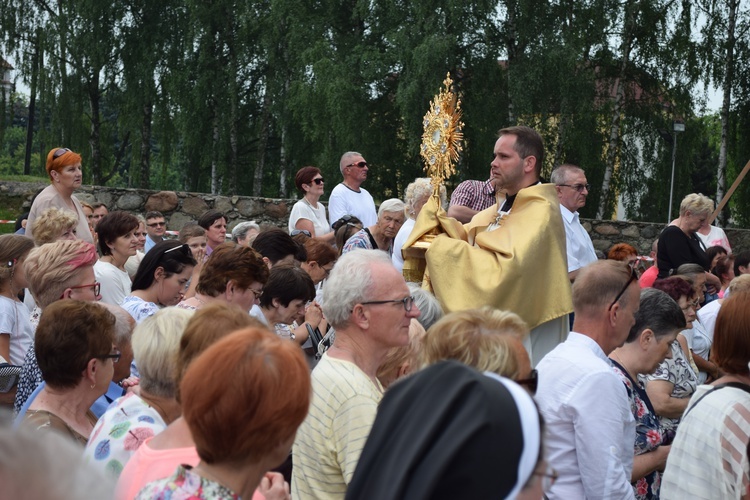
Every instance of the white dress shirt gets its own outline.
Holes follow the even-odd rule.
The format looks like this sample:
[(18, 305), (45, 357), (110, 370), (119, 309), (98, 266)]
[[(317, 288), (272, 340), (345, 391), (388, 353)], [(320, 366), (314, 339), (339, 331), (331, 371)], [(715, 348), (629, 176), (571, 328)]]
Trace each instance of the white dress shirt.
[(633, 465), (635, 434), (635, 424), (625, 387), (614, 371), (605, 353), (592, 338), (572, 331), (567, 340), (543, 358), (537, 367), (539, 374), (539, 383), (536, 399), (547, 427), (547, 440), (548, 462), (560, 473), (548, 496), (552, 499), (634, 499), (634, 492), (630, 482)]
[(597, 260), (597, 256), (590, 236), (580, 223), (578, 212), (572, 212), (562, 205), (560, 205), (561, 214), (564, 224), (566, 235), (566, 243), (568, 266), (569, 273), (579, 269)]

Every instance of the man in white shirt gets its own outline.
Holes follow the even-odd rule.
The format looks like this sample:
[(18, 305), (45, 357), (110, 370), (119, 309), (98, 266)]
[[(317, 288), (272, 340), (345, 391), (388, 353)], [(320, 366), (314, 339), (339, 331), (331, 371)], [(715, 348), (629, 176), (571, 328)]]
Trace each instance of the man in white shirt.
[(560, 206), (561, 213), (565, 228), (568, 270), (569, 280), (574, 282), (579, 270), (585, 266), (598, 259), (590, 236), (580, 223), (578, 210), (584, 206), (589, 192), (589, 187), (584, 171), (575, 165), (564, 164), (557, 167), (551, 174), (551, 182), (555, 184)]
[(568, 339), (544, 357), (537, 367), (539, 378), (536, 400), (547, 425), (547, 460), (557, 469), (559, 476), (548, 495), (550, 499), (634, 499), (634, 491), (630, 482), (633, 467), (635, 424), (625, 386), (614, 372), (607, 355), (625, 342), (640, 305), (640, 289), (635, 272), (624, 263), (615, 261), (597, 261), (580, 270), (573, 287), (574, 325)]
[(347, 152), (342, 155), (340, 162), (340, 170), (344, 180), (334, 188), (329, 198), (328, 208), (331, 225), (345, 215), (354, 215), (362, 222), (363, 227), (368, 227), (377, 223), (377, 217), (374, 200), (367, 190), (360, 187), (367, 178), (368, 170), (368, 165), (361, 154), (356, 152)]

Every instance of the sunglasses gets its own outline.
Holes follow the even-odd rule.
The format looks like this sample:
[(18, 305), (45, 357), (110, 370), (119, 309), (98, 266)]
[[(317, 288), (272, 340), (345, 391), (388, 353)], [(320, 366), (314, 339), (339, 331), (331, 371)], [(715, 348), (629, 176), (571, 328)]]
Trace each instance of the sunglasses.
[(630, 271), (630, 276), (628, 280), (612, 302), (609, 306), (607, 310), (611, 310), (613, 306), (617, 303), (633, 281), (637, 281), (638, 277), (633, 263), (627, 263)]
[(529, 378), (515, 381), (519, 385), (527, 386), (532, 395), (535, 395), (537, 390), (538, 384), (538, 372), (536, 369), (532, 369), (530, 373)]
[(332, 224), (332, 228), (335, 232), (337, 230), (345, 224), (347, 224), (351, 223), (351, 221), (355, 220), (355, 217), (347, 214), (347, 215), (342, 216), (342, 217)]
[(166, 222), (153, 222), (155, 223), (151, 223), (147, 224), (147, 226), (152, 228), (166, 226)]
[[(93, 289), (95, 296), (99, 296), (100, 293), (101, 283), (95, 282), (96, 283), (74, 286), (68, 287), (65, 289), (87, 289), (85, 288)], [(60, 296), (60, 300), (65, 298), (65, 292)]]
[(368, 166), (368, 163), (365, 161), (359, 161), (361, 162), (353, 163), (346, 166), (349, 167), (355, 166), (360, 168), (364, 168)]
[(58, 148), (53, 154), (52, 159), (56, 159), (68, 152), (72, 152), (70, 149), (66, 148)]
[(556, 186), (562, 186), (571, 188), (575, 190), (580, 193), (585, 189), (590, 192), (590, 184), (586, 183), (588, 184), (577, 184), (573, 185), (565, 184), (559, 184)]
[(312, 180), (316, 185), (320, 185), (324, 183), (324, 178), (320, 177), (322, 178), (316, 178)]
[(308, 237), (312, 237), (312, 235), (310, 231), (306, 230), (295, 229), (291, 231), (290, 236), (294, 237), (300, 234), (302, 234)]

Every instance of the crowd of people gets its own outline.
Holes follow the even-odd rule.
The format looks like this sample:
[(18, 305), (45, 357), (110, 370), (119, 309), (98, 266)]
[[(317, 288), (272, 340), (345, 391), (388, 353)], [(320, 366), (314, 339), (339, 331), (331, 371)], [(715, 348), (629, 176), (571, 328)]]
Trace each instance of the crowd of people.
[[(56, 488), (59, 498), (195, 499), (414, 499), (743, 498), (750, 493), (750, 251), (734, 252), (723, 230), (709, 224), (714, 202), (699, 193), (684, 197), (678, 218), (663, 230), (646, 257), (626, 242), (598, 252), (578, 215), (590, 191), (583, 168), (568, 164), (556, 166), (548, 184), (539, 177), (545, 154), (541, 136), (526, 126), (500, 130), (487, 180), (459, 184), (447, 204), (445, 188), (424, 177), (409, 184), (402, 199), (387, 199), (378, 206), (364, 187), (370, 167), (360, 152), (345, 152), (340, 161), (341, 180), (323, 205), (326, 184), (320, 169), (306, 165), (294, 177), (300, 194), (285, 229), (232, 220), (213, 208), (169, 237), (166, 214), (153, 211), (141, 215), (80, 202), (74, 195), (82, 180), (80, 155), (66, 148), (51, 149), (46, 160), (51, 184), (34, 199), (24, 230), (0, 237), (0, 404), (14, 414), (0, 425), (0, 498), (21, 498), (23, 489), (43, 498), (45, 488)], [(424, 281), (408, 282), (414, 271), (401, 250), (428, 232), (434, 238), (424, 257)]]

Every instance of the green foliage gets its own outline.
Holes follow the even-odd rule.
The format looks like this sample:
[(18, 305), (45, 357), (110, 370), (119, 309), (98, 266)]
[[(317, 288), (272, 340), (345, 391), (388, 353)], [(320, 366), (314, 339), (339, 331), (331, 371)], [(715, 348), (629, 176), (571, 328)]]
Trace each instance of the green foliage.
[[(701, 117), (693, 95), (698, 84), (722, 82), (725, 16), (720, 3), (698, 0), (600, 0), (553, 2), (530, 0), (432, 0), (398, 1), (212, 0), (119, 1), (75, 0), (58, 4), (9, 0), (0, 11), (0, 53), (14, 54), (18, 76), (28, 85), (37, 77), (31, 173), (43, 176), (45, 155), (52, 147), (65, 146), (82, 153), (86, 182), (159, 189), (281, 196), (292, 194), (294, 173), (305, 164), (320, 167), (331, 188), (340, 177), (338, 162), (343, 151), (359, 150), (373, 167), (366, 186), (378, 200), (401, 195), (411, 179), (424, 174), (419, 152), (423, 115), (448, 72), (462, 100), (465, 142), (457, 177), (448, 181), (450, 187), (467, 178), (486, 179), (497, 129), (521, 123), (536, 127), (546, 140), (547, 155), (543, 176), (563, 161), (582, 165), (593, 188), (582, 216), (593, 217), (601, 201), (610, 215), (621, 200), (628, 218), (664, 221), (668, 208), (672, 147), (661, 135), (677, 118), (687, 122), (687, 131), (679, 136), (673, 208), (688, 191), (715, 192), (720, 130), (717, 117)], [(729, 185), (750, 156), (750, 72), (748, 43), (737, 43), (727, 161)], [(22, 173), (28, 110), (1, 102), (0, 114), (0, 175)], [(737, 223), (750, 223), (750, 188), (742, 186), (729, 206)], [(739, 9), (738, 23), (747, 26), (747, 1)], [(711, 14), (701, 27), (696, 20), (698, 11)], [(616, 82), (623, 87), (623, 102), (615, 101)], [(608, 193), (601, 189), (610, 175)]]

